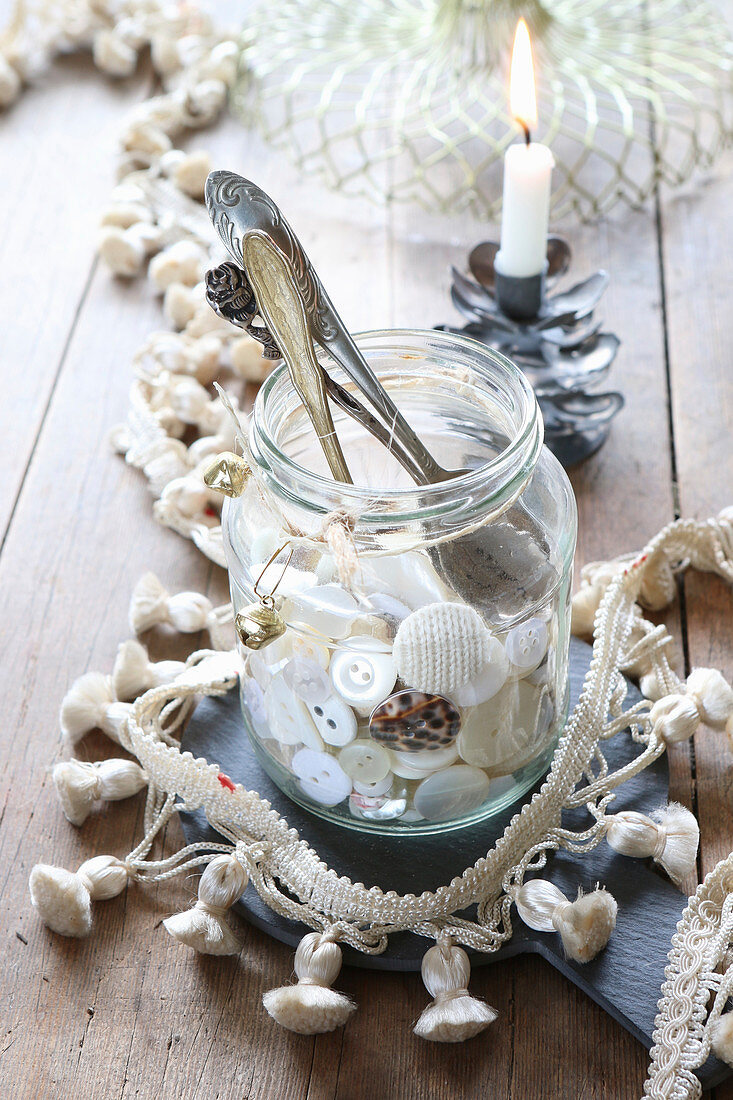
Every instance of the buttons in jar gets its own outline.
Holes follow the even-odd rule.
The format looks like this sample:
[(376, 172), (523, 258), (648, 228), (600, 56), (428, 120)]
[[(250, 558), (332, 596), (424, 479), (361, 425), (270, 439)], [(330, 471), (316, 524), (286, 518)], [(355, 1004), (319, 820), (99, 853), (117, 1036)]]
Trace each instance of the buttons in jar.
[(290, 689), (307, 704), (323, 703), (331, 694), (331, 686), (328, 676), (322, 667), (314, 661), (299, 657), (295, 657), (287, 662), (282, 671), (283, 678)]
[(480, 669), (468, 680), (455, 689), (452, 694), (454, 701), (460, 706), (468, 707), (482, 704), (497, 694), (506, 682), (509, 671), (509, 659), (504, 647), (498, 639), (491, 637), (486, 644), (486, 660)]
[(288, 685), (281, 670), (273, 677), (264, 694), (264, 704), (271, 735), (276, 740), (284, 744), (304, 744), (315, 750), (323, 748), (323, 742), (305, 706)]
[(351, 777), (355, 784), (374, 785), (388, 778), (391, 783), (390, 770), (390, 755), (386, 749), (370, 740), (360, 739), (354, 741), (341, 750), (338, 757), (339, 763), (347, 775)]
[(359, 709), (366, 716), (388, 695), (394, 686), (396, 673), (392, 656), (380, 643), (369, 637), (359, 636), (348, 639), (348, 646), (333, 654), (330, 667), (330, 678), (336, 692), (348, 704)]
[(514, 668), (522, 675), (532, 672), (541, 664), (547, 650), (548, 640), (547, 624), (541, 619), (534, 617), (508, 631), (505, 642), (506, 655)]
[(326, 699), (319, 703), (308, 704), (308, 712), (318, 733), (326, 744), (337, 747), (345, 746), (354, 740), (357, 735), (357, 721), (353, 711), (336, 695), (330, 694)]
[(322, 805), (332, 807), (338, 804), (350, 795), (352, 788), (351, 781), (335, 758), (326, 753), (305, 748), (298, 751), (293, 757), (291, 766), (301, 788), (308, 797)]

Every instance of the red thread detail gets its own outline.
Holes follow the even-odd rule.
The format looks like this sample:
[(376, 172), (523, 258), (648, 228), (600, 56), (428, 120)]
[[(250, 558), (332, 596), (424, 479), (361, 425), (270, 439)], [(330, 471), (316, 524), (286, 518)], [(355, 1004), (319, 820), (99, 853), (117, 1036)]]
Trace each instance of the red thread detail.
[(217, 778), (222, 786), (226, 789), (233, 792), (236, 788), (230, 777), (223, 773), (219, 773)]
[(204, 510), (205, 514), (206, 515), (212, 518), (218, 518), (218, 514), (212, 505), (207, 505)]

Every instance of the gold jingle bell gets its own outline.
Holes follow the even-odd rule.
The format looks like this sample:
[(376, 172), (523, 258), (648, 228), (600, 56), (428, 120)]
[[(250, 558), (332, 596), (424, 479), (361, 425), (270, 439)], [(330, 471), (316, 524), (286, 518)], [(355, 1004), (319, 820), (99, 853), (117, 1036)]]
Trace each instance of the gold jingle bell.
[(258, 650), (268, 645), (282, 635), (286, 629), (286, 623), (276, 608), (269, 603), (264, 602), (250, 605), (235, 617), (235, 628), (238, 636), (245, 647), (251, 650)]
[(247, 479), (251, 471), (249, 467), (242, 457), (231, 452), (226, 451), (216, 455), (203, 472), (203, 479), (206, 485), (211, 489), (229, 497), (236, 498), (242, 494)]

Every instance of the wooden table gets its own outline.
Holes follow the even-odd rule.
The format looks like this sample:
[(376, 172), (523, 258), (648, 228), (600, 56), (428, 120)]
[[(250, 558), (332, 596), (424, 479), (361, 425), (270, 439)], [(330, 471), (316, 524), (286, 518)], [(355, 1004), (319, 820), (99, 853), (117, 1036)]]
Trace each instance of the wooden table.
[[(49, 934), (30, 906), (27, 875), (37, 860), (73, 868), (96, 853), (126, 854), (140, 834), (142, 797), (98, 810), (80, 831), (64, 821), (50, 778), (50, 766), (63, 755), (56, 714), (71, 680), (89, 668), (110, 671), (118, 642), (128, 636), (127, 607), (134, 581), (151, 567), (174, 589), (195, 588), (225, 599), (225, 578), (185, 541), (154, 523), (144, 479), (111, 453), (107, 431), (125, 416), (133, 353), (149, 332), (164, 325), (147, 281), (116, 281), (95, 260), (96, 222), (112, 185), (115, 140), (124, 112), (148, 92), (149, 74), (119, 85), (101, 79), (86, 61), (66, 58), (2, 119), (0, 145), (4, 412), (0, 449), (0, 606), (3, 714), (0, 741), (2, 924), (0, 1096), (9, 1100), (133, 1100), (236, 1100), (243, 1097), (285, 1100), (446, 1100), (450, 1098), (631, 1098), (640, 1095), (648, 1057), (641, 1045), (537, 957), (475, 969), (471, 988), (500, 1010), (499, 1020), (484, 1037), (456, 1047), (420, 1042), (410, 1028), (428, 999), (418, 976), (345, 971), (339, 983), (361, 1007), (344, 1031), (316, 1038), (299, 1037), (276, 1027), (261, 1007), (262, 992), (289, 979), (293, 953), (250, 929), (241, 958), (194, 957), (163, 932), (161, 920), (191, 902), (196, 880), (128, 893), (96, 907), (91, 938), (77, 942)], [(601, 313), (624, 343), (611, 377), (628, 401), (604, 450), (572, 475), (580, 511), (579, 563), (636, 549), (675, 515), (707, 517), (733, 501), (733, 389), (729, 346), (733, 156), (727, 155), (712, 175), (683, 197), (663, 195), (641, 212), (622, 211), (597, 227), (569, 227), (579, 276), (603, 265), (613, 276)], [(430, 325), (449, 318), (448, 270), (487, 229), (461, 219), (443, 222), (395, 207), (385, 211), (319, 192), (231, 122), (191, 144), (215, 150), (217, 163), (251, 174), (282, 201), (352, 328)], [(702, 876), (733, 847), (732, 756), (720, 735), (704, 730), (673, 754), (673, 795), (698, 813), (702, 832), (699, 872)], [(733, 678), (732, 593), (714, 579), (691, 576), (669, 620), (682, 645), (679, 668), (712, 664)], [(86, 738), (79, 751), (88, 760), (115, 753), (103, 736)], [(175, 640), (153, 638), (154, 654), (179, 655)], [(171, 851), (181, 838), (175, 821), (164, 842)], [(717, 1089), (716, 1100), (733, 1099), (733, 1084)]]

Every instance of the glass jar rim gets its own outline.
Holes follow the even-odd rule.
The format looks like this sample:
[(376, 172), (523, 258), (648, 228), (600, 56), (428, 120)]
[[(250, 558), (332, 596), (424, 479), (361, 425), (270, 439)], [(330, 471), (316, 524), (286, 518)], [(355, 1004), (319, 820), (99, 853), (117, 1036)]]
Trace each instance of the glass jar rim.
[[(284, 474), (297, 489), (297, 498), (307, 506), (331, 497), (330, 507), (318, 506), (319, 511), (332, 511), (337, 497), (339, 507), (357, 510), (364, 521), (368, 522), (368, 504), (375, 505), (377, 496), (380, 510), (377, 522), (383, 519), (386, 505), (391, 521), (399, 521), (400, 514), (416, 519), (414, 501), (417, 493), (424, 503), (418, 511), (428, 516), (447, 504), (485, 492), (487, 480), (496, 484), (498, 497), (516, 498), (519, 474), (524, 483), (536, 464), (543, 443), (543, 424), (535, 394), (526, 376), (506, 356), (468, 337), (434, 330), (406, 329), (383, 329), (357, 333), (353, 337), (368, 356), (368, 348), (389, 344), (404, 353), (417, 343), (429, 341), (436, 353), (463, 353), (463, 360), (456, 365), (468, 366), (488, 382), (499, 384), (518, 410), (516, 430), (504, 448), (482, 465), (448, 480), (427, 485), (380, 488), (376, 494), (374, 486), (344, 484), (301, 466), (278, 445), (268, 414), (268, 404), (287, 381), (287, 365), (283, 362), (270, 374), (257, 395), (250, 425), (250, 445), (257, 464), (263, 472), (269, 470), (277, 484)], [(318, 354), (331, 372), (335, 364), (323, 353)]]

